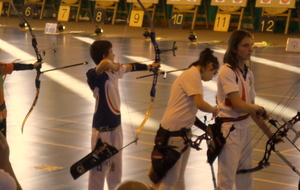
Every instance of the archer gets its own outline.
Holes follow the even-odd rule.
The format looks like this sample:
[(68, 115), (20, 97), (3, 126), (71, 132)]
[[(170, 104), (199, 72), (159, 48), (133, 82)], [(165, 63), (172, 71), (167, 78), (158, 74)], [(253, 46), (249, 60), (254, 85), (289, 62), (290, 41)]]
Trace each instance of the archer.
[[(120, 103), (119, 87), (118, 85), (119, 79), (129, 72), (140, 71), (151, 71), (158, 68), (161, 64), (157, 63), (153, 63), (149, 65), (138, 63), (134, 63), (123, 65), (114, 61), (115, 54), (113, 52), (111, 41), (95, 41), (90, 47), (90, 54), (97, 67), (90, 69), (87, 73), (87, 81), (95, 99), (95, 108), (93, 120), (91, 141), (92, 143), (92, 150), (97, 151), (101, 149), (108, 152), (104, 156), (105, 158), (103, 162), (97, 164), (97, 166), (91, 169), (89, 177), (89, 184), (88, 186), (89, 190), (97, 189), (98, 190), (104, 189), (104, 182), (107, 181), (109, 190), (114, 190), (121, 181), (122, 173), (122, 156), (123, 138), (121, 122)], [(109, 154), (113, 151), (113, 154)]]
[[(250, 118), (251, 117), (265, 134), (270, 138), (274, 135), (263, 120), (267, 119), (268, 115), (265, 109), (259, 105), (255, 104), (254, 76), (251, 70), (244, 63), (250, 59), (253, 49), (253, 38), (251, 34), (244, 30), (236, 30), (230, 36), (228, 44), (228, 48), (224, 56), (224, 64), (220, 69), (218, 77), (218, 85), (217, 98), (220, 114), (220, 118), (222, 122), (221, 130), (224, 136), (227, 136), (225, 145), (220, 153), (218, 161), (218, 184), (216, 190), (232, 190), (235, 183), (236, 190), (251, 190), (253, 187), (251, 173), (236, 174), (238, 170), (251, 168), (252, 162), (251, 131)], [(235, 130), (230, 133), (231, 126), (234, 126)]]
[(213, 51), (207, 48), (201, 52), (198, 60), (191, 64), (188, 69), (181, 74), (173, 83), (168, 104), (155, 138), (155, 145), (151, 157), (152, 164), (150, 170), (149, 176), (155, 189), (185, 189), (185, 183), (184, 176), (186, 167), (190, 153), (191, 146), (190, 145), (192, 135), (191, 128), (194, 125), (196, 116), (198, 110), (205, 112), (212, 113), (215, 117), (218, 113), (218, 108), (207, 103), (204, 99), (204, 92), (202, 84), (202, 81), (210, 81), (217, 74), (219, 67), (218, 59), (213, 55)]

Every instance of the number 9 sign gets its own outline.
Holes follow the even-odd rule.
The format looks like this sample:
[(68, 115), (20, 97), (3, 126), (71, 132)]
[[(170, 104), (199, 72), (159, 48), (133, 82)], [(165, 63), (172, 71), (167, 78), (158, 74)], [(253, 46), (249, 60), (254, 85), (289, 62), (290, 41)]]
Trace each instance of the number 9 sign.
[(129, 26), (141, 27), (143, 23), (144, 13), (144, 11), (140, 10), (132, 10), (131, 13), (130, 17), (130, 21)]

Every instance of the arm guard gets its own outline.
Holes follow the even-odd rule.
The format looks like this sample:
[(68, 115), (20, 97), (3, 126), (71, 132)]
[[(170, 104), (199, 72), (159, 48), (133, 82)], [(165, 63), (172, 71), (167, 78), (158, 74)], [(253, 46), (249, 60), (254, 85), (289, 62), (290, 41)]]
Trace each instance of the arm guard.
[(17, 63), (13, 63), (14, 65), (14, 70), (33, 70), (34, 69), (34, 65), (32, 64), (27, 64)]
[(146, 64), (136, 63), (131, 63), (132, 67), (132, 72), (137, 71), (147, 71), (148, 70), (148, 66)]

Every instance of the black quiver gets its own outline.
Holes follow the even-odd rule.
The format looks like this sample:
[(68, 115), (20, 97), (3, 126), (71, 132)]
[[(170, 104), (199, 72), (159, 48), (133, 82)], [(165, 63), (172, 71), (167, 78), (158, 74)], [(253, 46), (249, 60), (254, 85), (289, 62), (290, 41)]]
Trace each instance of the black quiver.
[(207, 154), (208, 162), (211, 166), (220, 153), (223, 147), (226, 142), (226, 140), (221, 131), (222, 122), (220, 118), (216, 118), (215, 121), (215, 123), (213, 124), (208, 125), (207, 130), (208, 135), (211, 137), (211, 140), (208, 146)]
[(155, 145), (151, 155), (152, 169), (149, 174), (149, 177), (152, 182), (156, 184), (159, 183), (166, 174), (175, 164), (180, 157), (181, 154), (167, 145), (170, 135), (171, 132), (160, 127), (157, 132), (157, 134), (155, 138)]
[(91, 153), (90, 153), (86, 156), (71, 166), (70, 171), (71, 174), (74, 179), (76, 179), (78, 178), (85, 173), (96, 166), (100, 165), (101, 163), (110, 158), (119, 152), (116, 148), (106, 143), (103, 143), (99, 137), (95, 148)]

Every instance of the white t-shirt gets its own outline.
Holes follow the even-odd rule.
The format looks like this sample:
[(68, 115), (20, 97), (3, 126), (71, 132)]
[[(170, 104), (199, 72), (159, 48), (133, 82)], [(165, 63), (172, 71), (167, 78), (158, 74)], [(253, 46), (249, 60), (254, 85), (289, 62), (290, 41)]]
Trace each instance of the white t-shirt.
[(227, 97), (228, 99), (227, 94), (238, 91), (241, 97), (242, 97), (243, 90), (243, 86), (244, 84), (245, 98), (245, 102), (249, 103), (254, 102), (255, 96), (254, 81), (254, 77), (252, 72), (249, 68), (245, 80), (242, 73), (239, 69), (235, 70), (239, 73), (239, 78), (237, 75), (233, 70), (226, 65), (222, 65), (219, 71), (217, 84), (218, 88), (217, 95), (217, 99), (220, 115), (220, 117), (231, 117), (236, 118), (240, 116), (246, 115), (248, 113), (241, 113), (237, 112), (230, 107), (226, 105), (225, 100)]
[(172, 131), (176, 131), (180, 130), (184, 127), (189, 128), (193, 125), (195, 121), (195, 117), (198, 109), (191, 96), (198, 94), (203, 94), (203, 89), (200, 72), (196, 67), (192, 66), (192, 67), (182, 73), (174, 82), (171, 89), (170, 98), (165, 112), (162, 120), (161, 124), (163, 128)]
[(0, 190), (16, 190), (17, 188), (16, 182), (14, 178), (9, 174), (3, 170), (1, 168), (0, 171)]

